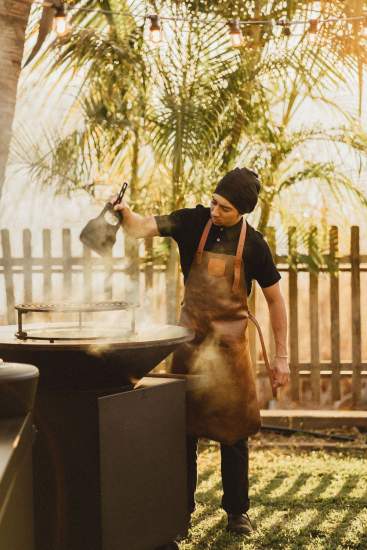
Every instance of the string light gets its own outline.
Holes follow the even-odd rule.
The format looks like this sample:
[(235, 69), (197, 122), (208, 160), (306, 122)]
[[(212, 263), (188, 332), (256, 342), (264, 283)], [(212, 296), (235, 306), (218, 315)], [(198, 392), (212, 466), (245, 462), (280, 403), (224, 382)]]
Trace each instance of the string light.
[[(313, 41), (319, 29), (320, 24), (342, 22), (346, 23), (355, 21), (362, 23), (362, 36), (367, 37), (367, 15), (357, 15), (359, 16), (339, 17), (331, 17), (323, 19), (292, 20), (247, 20), (233, 19), (227, 22), (232, 46), (237, 47), (243, 43), (243, 37), (241, 29), (241, 25), (257, 25), (262, 26), (267, 25), (271, 28), (277, 25), (282, 27), (282, 34), (287, 37), (291, 36), (291, 30), (293, 26), (298, 25), (308, 26), (308, 32)], [(70, 27), (64, 3), (59, 6), (50, 3), (50, 1), (43, 2), (35, 0), (33, 3), (46, 7), (52, 6), (56, 12), (54, 17), (53, 28), (59, 36), (64, 36), (69, 32)], [(188, 18), (169, 16), (160, 16), (157, 14), (148, 15), (150, 22), (149, 34), (150, 40), (157, 45), (162, 39), (161, 21), (180, 21), (185, 22)], [(146, 18), (146, 16), (117, 10), (100, 9), (81, 7), (75, 6), (68, 6), (68, 11), (85, 12), (105, 14), (114, 14), (134, 18)]]
[(154, 14), (149, 16), (150, 22), (150, 30), (149, 28), (150, 35), (150, 39), (153, 43), (157, 44), (161, 42), (162, 38), (160, 19), (158, 15)]
[(312, 34), (316, 34), (318, 31), (318, 20), (316, 19), (310, 19), (309, 22), (309, 33)]
[(284, 20), (280, 22), (280, 24), (283, 28), (282, 30), (282, 34), (287, 37), (291, 36), (291, 30), (289, 22), (285, 20)]
[(231, 40), (231, 43), (233, 47), (238, 47), (242, 45), (243, 39), (242, 33), (240, 27), (239, 20), (237, 19), (233, 19), (228, 22), (228, 25), (230, 30), (229, 32)]
[(366, 38), (367, 38), (367, 15), (365, 15), (362, 21), (363, 30), (362, 31), (362, 36)]
[(53, 21), (53, 29), (59, 37), (63, 37), (68, 33), (70, 29), (66, 11), (64, 3), (59, 6), (54, 6), (55, 11), (56, 10)]
[(317, 41), (317, 36), (319, 28), (319, 20), (314, 18), (309, 20), (308, 34), (310, 43), (314, 45)]
[[(125, 12), (117, 10), (113, 10), (90, 8), (80, 7), (75, 5), (73, 6), (68, 6), (68, 11), (84, 12), (107, 14), (111, 14), (120, 15), (133, 18), (136, 17), (144, 18), (146, 16), (139, 14), (134, 14), (130, 12)], [(317, 20), (320, 23), (329, 23), (355, 21), (363, 21), (366, 19), (367, 15), (359, 15), (361, 16), (338, 17), (331, 17)], [(271, 24), (272, 20), (242, 20), (236, 19), (240, 25), (264, 25)], [(184, 21), (188, 21), (187, 18), (171, 16), (159, 16), (160, 20)], [(309, 18), (305, 20), (287, 21), (287, 24), (291, 26), (301, 24), (307, 25), (310, 21)], [(47, 7), (50, 6), (50, 2), (42, 2), (35, 0), (33, 4)], [(274, 20), (274, 24), (282, 25), (285, 20), (278, 21)]]

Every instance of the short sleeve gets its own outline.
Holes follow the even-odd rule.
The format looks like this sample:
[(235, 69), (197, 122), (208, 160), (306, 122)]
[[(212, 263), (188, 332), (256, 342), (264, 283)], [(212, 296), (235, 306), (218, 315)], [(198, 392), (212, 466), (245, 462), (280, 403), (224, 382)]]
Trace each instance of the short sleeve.
[(210, 209), (206, 208), (201, 205), (198, 205), (194, 208), (187, 208), (176, 210), (169, 214), (155, 217), (160, 236), (165, 237), (171, 237), (179, 243), (185, 243), (189, 246), (190, 242), (194, 241), (190, 244), (195, 244), (194, 242), (197, 236), (201, 234), (202, 229), (209, 217)]
[(183, 231), (185, 223), (187, 216), (187, 209), (180, 209), (182, 210), (177, 210), (167, 215), (155, 216), (156, 221), (158, 229), (160, 236), (165, 237), (171, 237), (177, 239), (178, 235)]
[(254, 277), (262, 288), (266, 288), (275, 284), (281, 279), (281, 275), (277, 269), (273, 259), (271, 251), (266, 241), (262, 237), (261, 242), (262, 253), (259, 256), (259, 260), (257, 263), (255, 277)]

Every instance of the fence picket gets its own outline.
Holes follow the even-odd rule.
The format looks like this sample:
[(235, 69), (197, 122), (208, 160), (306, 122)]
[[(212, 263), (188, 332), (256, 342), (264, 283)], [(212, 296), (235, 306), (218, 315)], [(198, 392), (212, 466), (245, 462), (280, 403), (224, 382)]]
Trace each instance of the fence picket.
[[(331, 360), (333, 371), (332, 375), (331, 388), (333, 402), (341, 399), (340, 384), (340, 311), (339, 288), (339, 277), (337, 271), (330, 271), (330, 327), (331, 349)], [(331, 226), (329, 233), (329, 243), (330, 261), (335, 264), (337, 263), (338, 247), (338, 228), (335, 226)]]
[(62, 229), (62, 262), (63, 284), (63, 300), (70, 300), (72, 289), (71, 249), (71, 233), (70, 229)]
[(289, 333), (290, 355), (290, 370), (291, 396), (294, 401), (299, 401), (300, 397), (299, 357), (298, 340), (298, 289), (297, 256), (296, 227), (290, 227), (288, 234), (288, 245), (289, 257), (294, 258), (292, 266), (289, 269)]
[(31, 237), (31, 233), (29, 229), (23, 229), (23, 262), (24, 284), (24, 297), (23, 301), (27, 304), (32, 303), (32, 256)]
[(43, 300), (48, 303), (52, 300), (52, 260), (51, 237), (51, 231), (48, 229), (44, 229), (42, 234), (43, 236)]
[[(310, 331), (311, 353), (311, 362), (312, 366), (311, 373), (311, 384), (312, 398), (316, 403), (320, 403), (320, 360), (319, 337), (319, 326), (318, 303), (318, 273), (312, 270), (311, 270), (309, 275), (310, 285), (309, 291), (310, 313)], [(311, 228), (309, 245), (310, 249), (309, 252), (311, 256), (312, 240), (317, 238), (317, 232), (316, 228)]]
[(92, 302), (92, 263), (91, 250), (84, 245), (83, 246), (83, 280), (84, 300), (88, 303)]
[[(266, 233), (267, 241), (269, 245), (275, 263), (277, 262), (276, 239), (275, 227), (268, 227)], [(275, 353), (275, 344), (270, 317), (269, 319), (269, 339), (268, 346), (270, 357), (274, 357)]]
[(356, 406), (360, 402), (361, 394), (361, 317), (360, 294), (360, 268), (359, 245), (359, 226), (352, 226), (351, 231), (351, 279), (352, 333), (352, 367), (353, 371), (352, 380), (352, 387), (353, 401)]
[(167, 266), (166, 289), (166, 315), (168, 323), (173, 324), (177, 322), (177, 293), (178, 259), (178, 255), (176, 243), (170, 242), (169, 255)]
[(127, 301), (138, 304), (140, 299), (140, 267), (139, 244), (135, 239), (127, 235), (125, 237), (125, 258), (128, 262), (128, 267), (125, 274), (125, 292)]
[[(258, 350), (257, 341), (257, 334), (255, 326), (253, 323), (249, 323), (248, 326), (249, 344), (251, 359), (255, 372), (260, 372), (257, 366), (257, 348)], [(251, 293), (248, 299), (248, 306), (250, 311), (256, 316), (257, 294), (257, 284), (253, 283)]]
[(112, 250), (109, 255), (104, 258), (104, 299), (107, 300), (112, 300), (113, 292), (113, 280), (112, 257)]
[[(267, 233), (268, 242), (279, 270), (288, 273), (289, 297), (289, 333), (291, 380), (291, 397), (296, 402), (301, 402), (302, 396), (301, 376), (310, 376), (313, 401), (319, 403), (321, 374), (331, 373), (331, 395), (334, 402), (341, 398), (341, 369), (350, 373), (352, 380), (352, 390), (355, 407), (360, 403), (362, 378), (367, 370), (367, 363), (362, 361), (361, 306), (361, 271), (367, 272), (367, 255), (360, 255), (359, 227), (351, 227), (351, 255), (340, 256), (338, 252), (338, 230), (333, 225), (329, 232), (329, 255), (325, 260), (339, 265), (340, 271), (351, 272), (352, 344), (352, 357), (350, 361), (341, 360), (340, 293), (338, 272), (330, 272), (330, 325), (331, 359), (327, 362), (320, 362), (318, 286), (319, 282), (319, 273), (315, 271), (309, 274), (310, 327), (311, 355), (310, 360), (299, 362), (299, 326), (298, 313), (299, 285), (298, 272), (309, 272), (304, 256), (298, 254), (295, 228), (290, 228), (288, 235), (288, 253), (293, 262), (286, 267), (287, 257), (277, 255), (274, 229), (270, 228)], [(43, 302), (52, 300), (53, 273), (62, 274), (62, 296), (56, 296), (55, 300), (72, 300), (74, 276), (83, 287), (83, 299), (88, 302), (97, 299), (93, 288), (94, 276), (100, 277), (102, 269), (105, 274), (103, 287), (105, 299), (113, 299), (112, 279), (115, 273), (124, 272), (126, 279), (126, 299), (133, 302), (133, 295), (139, 292), (139, 251), (137, 246), (126, 246), (125, 267), (121, 269), (121, 257), (102, 259), (91, 254), (90, 250), (84, 247), (82, 257), (72, 257), (72, 236), (69, 228), (62, 231), (62, 255), (53, 256), (50, 230), (43, 230), (43, 257), (32, 257), (32, 233), (28, 230), (23, 230), (23, 257), (12, 256), (9, 230), (3, 229), (1, 233), (2, 255), (0, 259), (0, 273), (4, 278), (5, 297), (7, 311), (6, 320), (9, 325), (16, 323), (14, 279), (22, 275), (24, 294), (18, 301), (31, 302), (35, 293), (35, 272), (43, 275)], [(172, 254), (168, 269), (154, 268), (153, 239), (146, 239), (145, 247), (145, 290), (160, 287), (152, 302), (154, 307), (162, 317), (162, 322), (166, 322), (164, 310), (170, 300), (171, 304), (177, 303), (181, 283), (177, 275), (177, 254)], [(251, 353), (256, 365), (256, 338), (250, 329)], [(255, 285), (249, 303), (252, 308), (256, 306)], [(309, 244), (317, 236), (314, 229)], [(270, 351), (273, 351), (270, 329)], [(264, 372), (260, 361), (259, 372)], [(326, 272), (326, 265), (321, 268)], [(169, 292), (164, 292), (165, 286)]]
[(144, 269), (145, 275), (145, 289), (148, 290), (152, 289), (153, 285), (153, 237), (149, 237), (145, 239), (145, 271)]
[(1, 237), (3, 256), (3, 263), (4, 275), (5, 289), (7, 309), (7, 320), (8, 324), (14, 324), (16, 319), (14, 306), (15, 306), (14, 284), (13, 277), (13, 270), (10, 239), (9, 230), (5, 229), (1, 229)]

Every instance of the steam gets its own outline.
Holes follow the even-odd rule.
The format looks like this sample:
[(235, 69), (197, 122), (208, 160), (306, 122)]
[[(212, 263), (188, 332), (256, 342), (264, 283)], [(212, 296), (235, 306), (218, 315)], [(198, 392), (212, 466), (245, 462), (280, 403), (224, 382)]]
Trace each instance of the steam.
[(201, 346), (199, 352), (194, 355), (190, 367), (190, 371), (191, 375), (188, 379), (188, 389), (192, 391), (196, 400), (200, 401), (205, 408), (208, 414), (217, 412), (224, 407), (229, 410), (235, 401), (236, 393), (234, 385), (234, 370), (230, 368), (230, 364), (226, 349), (220, 345), (218, 340), (214, 335), (207, 338)]

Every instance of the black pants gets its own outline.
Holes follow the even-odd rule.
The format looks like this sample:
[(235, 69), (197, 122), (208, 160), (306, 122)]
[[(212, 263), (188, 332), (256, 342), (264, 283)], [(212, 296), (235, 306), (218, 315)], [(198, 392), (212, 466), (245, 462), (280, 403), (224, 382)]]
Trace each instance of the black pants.
[[(248, 472), (248, 444), (247, 439), (238, 441), (235, 445), (231, 446), (221, 444), (220, 448), (221, 452), (221, 471), (223, 491), (222, 503), (222, 507), (227, 513), (234, 514), (240, 514), (246, 512), (249, 508), (249, 500), (248, 491), (249, 487)], [(197, 450), (198, 438), (187, 436), (187, 459), (188, 481), (188, 509), (189, 513), (193, 512), (195, 508), (195, 499), (194, 497), (197, 484)]]

